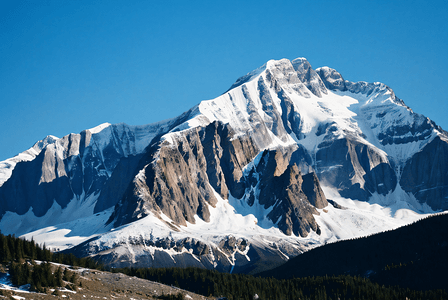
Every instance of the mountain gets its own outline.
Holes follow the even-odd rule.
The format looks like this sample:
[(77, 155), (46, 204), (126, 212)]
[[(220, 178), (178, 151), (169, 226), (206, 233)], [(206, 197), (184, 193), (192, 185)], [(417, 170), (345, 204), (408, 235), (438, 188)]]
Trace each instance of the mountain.
[(313, 69), (305, 58), (273, 60), (237, 80), (228, 91), (213, 100), (203, 101), (179, 117), (153, 124), (137, 126), (103, 124), (95, 128), (60, 138), (48, 137), (20, 155), (0, 164), (0, 230), (44, 242), (53, 248), (96, 257), (113, 266), (194, 266), (225, 271), (254, 273), (282, 264), (290, 258), (319, 245), (396, 228), (448, 207), (448, 134), (428, 118), (414, 112), (383, 83), (348, 82), (337, 71), (327, 67)]
[(264, 277), (271, 277), (279, 279), (287, 279), (316, 276), (335, 275), (346, 275), (367, 277), (373, 281), (383, 285), (399, 286), (406, 288), (421, 290), (438, 289), (446, 289), (446, 278), (445, 274), (448, 267), (448, 234), (446, 230), (448, 223), (448, 214), (443, 214), (429, 217), (409, 225), (390, 231), (352, 240), (341, 241), (316, 248), (309, 251), (290, 260), (280, 267), (258, 274)]

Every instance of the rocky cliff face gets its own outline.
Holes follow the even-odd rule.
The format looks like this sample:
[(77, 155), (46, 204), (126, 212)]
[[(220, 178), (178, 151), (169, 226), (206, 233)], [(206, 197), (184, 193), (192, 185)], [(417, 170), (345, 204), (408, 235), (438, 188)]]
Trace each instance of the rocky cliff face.
[[(447, 209), (448, 188), (448, 134), (430, 120), (414, 112), (383, 83), (348, 82), (335, 70), (325, 67), (314, 70), (306, 59), (271, 61), (237, 80), (227, 92), (215, 99), (203, 102), (177, 118), (147, 126), (104, 125), (59, 139), (49, 137), (17, 157), (0, 163), (0, 229), (5, 233), (25, 234), (41, 228), (36, 234), (43, 238), (58, 230), (78, 230), (63, 237), (82, 236), (71, 251), (84, 255), (96, 255), (113, 266), (135, 265), (142, 266), (186, 266), (191, 265), (228, 271), (252, 271), (280, 263), (320, 243), (343, 237), (353, 237), (354, 228), (343, 228), (357, 212), (337, 203), (349, 199), (368, 202), (381, 198), (386, 203), (407, 202), (406, 207), (418, 212), (426, 206), (435, 211)], [(104, 218), (95, 233), (83, 234), (79, 225)], [(371, 228), (378, 218), (370, 223), (366, 215), (359, 213), (359, 219), (353, 221), (357, 229)], [(327, 200), (324, 190), (332, 193), (338, 200)], [(58, 225), (54, 230), (43, 227)], [(21, 223), (10, 227), (12, 221)], [(62, 217), (52, 217), (60, 212)]]
[[(171, 142), (163, 141), (150, 148), (144, 159), (143, 168), (128, 189), (126, 194), (117, 205), (111, 219), (116, 227), (126, 224), (155, 212), (165, 215), (177, 225), (185, 226), (189, 223), (196, 224), (195, 215), (209, 223), (210, 219), (209, 205), (213, 207), (218, 202), (214, 194), (217, 193), (225, 200), (231, 195), (236, 198), (243, 198), (251, 206), (256, 200), (267, 209), (273, 207), (268, 217), (272, 222), (277, 223), (280, 229), (287, 235), (307, 236), (311, 229), (319, 233), (319, 228), (312, 215), (319, 214), (315, 208), (324, 208), (328, 204), (321, 189), (316, 175), (312, 173), (303, 176), (296, 164), (290, 166), (291, 154), (285, 158), (280, 150), (266, 151), (262, 153), (260, 163), (246, 175), (243, 170), (255, 157), (260, 152), (249, 135), (237, 137), (229, 126), (214, 121), (204, 128), (191, 129), (188, 133), (172, 137)], [(258, 198), (253, 192), (259, 188)]]
[(119, 226), (133, 221), (146, 215), (150, 212), (162, 213), (172, 220), (177, 225), (187, 225), (186, 221), (195, 224), (195, 215), (206, 221), (210, 220), (209, 204), (214, 207), (217, 201), (214, 194), (216, 191), (222, 198), (228, 198), (229, 192), (239, 196), (244, 190), (244, 183), (240, 181), (242, 174), (242, 168), (249, 163), (258, 151), (256, 147), (249, 137), (238, 137), (234, 138), (234, 134), (228, 126), (214, 122), (204, 128), (195, 128), (182, 135), (174, 135), (171, 141), (161, 141), (148, 149), (141, 166), (141, 170), (128, 189), (126, 194), (116, 208), (110, 220), (114, 219), (114, 226)]

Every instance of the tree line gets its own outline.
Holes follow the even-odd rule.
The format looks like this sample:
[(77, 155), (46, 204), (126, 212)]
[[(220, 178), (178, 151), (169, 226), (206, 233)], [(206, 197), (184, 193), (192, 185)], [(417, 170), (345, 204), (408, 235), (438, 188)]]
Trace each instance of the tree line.
[(18, 286), (30, 284), (30, 291), (46, 292), (46, 287), (53, 288), (64, 286), (64, 281), (70, 282), (74, 285), (78, 283), (79, 277), (77, 273), (68, 270), (66, 267), (63, 272), (61, 267), (58, 267), (53, 273), (54, 266), (48, 262), (44, 262), (39, 264), (34, 261), (30, 262), (20, 263), (12, 262), (9, 268), (9, 272), (12, 284)]

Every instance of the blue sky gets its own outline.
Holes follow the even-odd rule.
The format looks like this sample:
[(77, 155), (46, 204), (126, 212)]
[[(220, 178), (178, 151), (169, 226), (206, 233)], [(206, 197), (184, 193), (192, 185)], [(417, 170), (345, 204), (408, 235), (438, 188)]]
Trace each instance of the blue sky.
[(215, 98), (228, 89), (237, 78), (262, 65), (270, 59), (306, 57), (313, 67), (329, 66), (336, 69), (347, 79), (353, 81), (383, 82), (393, 88), (397, 96), (415, 111), (430, 118), (447, 130), (448, 126), (448, 26), (446, 20), (448, 5), (445, 1), (201, 1), (39, 1), (0, 0), (0, 161), (13, 156), (29, 148), (37, 141), (50, 134), (60, 137), (94, 127), (105, 122), (137, 125), (150, 123), (177, 116), (203, 100)]

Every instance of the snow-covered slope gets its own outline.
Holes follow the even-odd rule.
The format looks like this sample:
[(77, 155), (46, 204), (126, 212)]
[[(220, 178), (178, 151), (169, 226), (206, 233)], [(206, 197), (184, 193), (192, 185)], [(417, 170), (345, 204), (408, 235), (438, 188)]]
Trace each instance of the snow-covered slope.
[(448, 209), (448, 134), (426, 117), (415, 113), (383, 83), (348, 82), (335, 70), (325, 67), (314, 70), (304, 57), (293, 60), (271, 60), (258, 69), (240, 78), (227, 92), (213, 100), (204, 101), (179, 117), (158, 123), (142, 126), (115, 125), (107, 124), (59, 139), (47, 138), (19, 156), (1, 163), (0, 174), (0, 228), (3, 233), (16, 233), (59, 249), (66, 249), (82, 255), (96, 255), (112, 265), (167, 266), (183, 266), (192, 265), (229, 271), (252, 272), (273, 266), (316, 245), (391, 229), (416, 220), (426, 214)]

